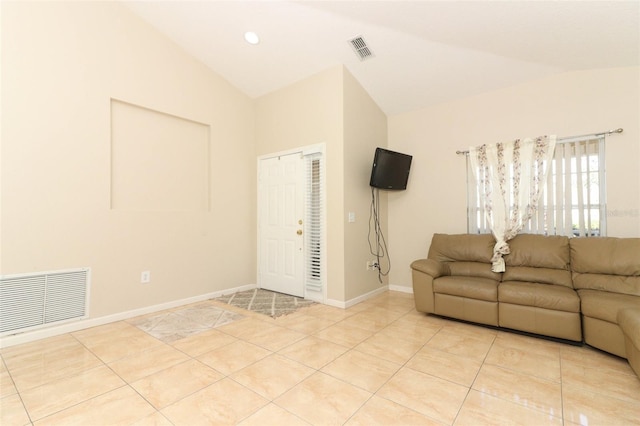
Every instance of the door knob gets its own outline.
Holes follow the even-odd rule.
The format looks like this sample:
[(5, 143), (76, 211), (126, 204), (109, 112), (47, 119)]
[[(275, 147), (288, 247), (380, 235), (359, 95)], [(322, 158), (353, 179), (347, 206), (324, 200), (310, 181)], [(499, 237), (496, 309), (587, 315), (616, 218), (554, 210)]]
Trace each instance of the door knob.
[(299, 229), (298, 231), (297, 229), (297, 235), (302, 235), (303, 231)]

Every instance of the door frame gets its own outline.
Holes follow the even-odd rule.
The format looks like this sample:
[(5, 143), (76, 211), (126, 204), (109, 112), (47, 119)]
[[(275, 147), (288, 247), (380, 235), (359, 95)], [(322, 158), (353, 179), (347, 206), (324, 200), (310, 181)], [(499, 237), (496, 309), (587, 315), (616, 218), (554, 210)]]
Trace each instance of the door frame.
[[(322, 292), (314, 292), (308, 291), (307, 286), (303, 283), (304, 297), (320, 303), (325, 303), (327, 295), (327, 286), (326, 247), (327, 243), (326, 196), (326, 180), (325, 165), (326, 161), (325, 150), (325, 143), (320, 143), (262, 155), (257, 157), (256, 170), (256, 238), (257, 263), (256, 268), (256, 286), (260, 288), (261, 249), (260, 232), (260, 197), (257, 191), (260, 185), (260, 166), (262, 160), (283, 156), (295, 154), (301, 154), (303, 158), (313, 154), (320, 154), (323, 160), (321, 163), (321, 190), (323, 194), (321, 208), (322, 232), (321, 239), (323, 243), (321, 247), (321, 258)], [(308, 253), (306, 249), (306, 244), (303, 244), (303, 281), (306, 279), (307, 270), (306, 266), (308, 261)], [(305, 178), (305, 185), (303, 185), (303, 196), (306, 200), (308, 190)], [(306, 219), (303, 224), (303, 235), (306, 235)], [(306, 207), (303, 215), (306, 217)], [(305, 177), (307, 172), (305, 169)]]

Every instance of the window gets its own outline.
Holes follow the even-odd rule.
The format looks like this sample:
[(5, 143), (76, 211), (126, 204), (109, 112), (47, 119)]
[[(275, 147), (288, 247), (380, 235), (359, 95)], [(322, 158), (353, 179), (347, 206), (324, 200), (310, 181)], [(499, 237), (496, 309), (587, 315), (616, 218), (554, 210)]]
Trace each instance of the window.
[[(606, 236), (605, 162), (604, 157), (605, 137), (599, 135), (589, 138), (560, 139), (556, 145), (555, 153), (540, 198), (537, 210), (534, 215), (525, 225), (522, 232), (550, 235), (585, 236)], [(469, 233), (490, 233), (479, 197), (479, 192), (471, 168), (471, 163), (467, 158), (468, 228)]]

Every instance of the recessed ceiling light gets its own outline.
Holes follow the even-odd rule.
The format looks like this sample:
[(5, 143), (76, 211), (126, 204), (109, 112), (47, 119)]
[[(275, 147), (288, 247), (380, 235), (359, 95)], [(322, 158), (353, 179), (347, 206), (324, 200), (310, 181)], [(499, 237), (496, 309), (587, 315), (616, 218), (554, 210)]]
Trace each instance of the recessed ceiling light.
[(246, 32), (244, 35), (245, 40), (249, 43), (253, 45), (254, 45), (258, 44), (260, 40), (258, 36), (255, 32)]

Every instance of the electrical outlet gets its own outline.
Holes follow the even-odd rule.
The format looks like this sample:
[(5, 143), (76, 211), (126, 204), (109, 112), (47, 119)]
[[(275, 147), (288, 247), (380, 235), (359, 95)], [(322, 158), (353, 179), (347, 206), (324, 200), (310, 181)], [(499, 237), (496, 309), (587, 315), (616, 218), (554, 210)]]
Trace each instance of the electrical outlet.
[(372, 260), (371, 261), (367, 261), (366, 266), (367, 270), (374, 270), (378, 268), (378, 265), (376, 261)]
[(151, 271), (144, 271), (141, 273), (141, 277), (140, 282), (143, 283), (149, 283), (151, 279), (150, 272)]

